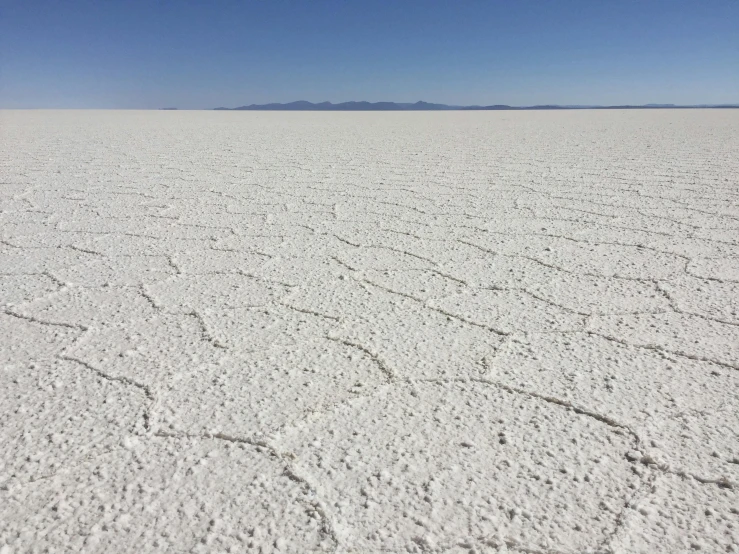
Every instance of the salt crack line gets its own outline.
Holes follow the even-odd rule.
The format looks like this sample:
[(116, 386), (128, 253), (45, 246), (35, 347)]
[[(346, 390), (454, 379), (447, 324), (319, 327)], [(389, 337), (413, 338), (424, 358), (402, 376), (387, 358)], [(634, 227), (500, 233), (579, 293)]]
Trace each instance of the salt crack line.
[(334, 342), (360, 350), (372, 359), (386, 377), (390, 383), (397, 381), (394, 371), (375, 353), (370, 350), (370, 349), (359, 343), (337, 337), (326, 335), (325, 338)]
[(337, 322), (341, 321), (339, 317), (334, 316), (307, 309), (299, 308), (288, 303), (283, 301), (278, 301), (275, 303), (284, 307), (297, 312), (302, 313)]
[(486, 325), (474, 321), (452, 313), (431, 305), (425, 301), (408, 294), (391, 289), (373, 282), (365, 278), (354, 278), (359, 282), (366, 284), (392, 294), (404, 297), (411, 300), (416, 303), (420, 304), (425, 308), (443, 315), (450, 319), (457, 320), (469, 325), (480, 328), (501, 336), (509, 336), (511, 333)]
[(702, 356), (686, 353), (688, 352), (670, 350), (654, 344), (640, 344), (632, 343), (622, 339), (596, 331), (586, 329), (582, 332), (595, 336), (598, 336), (607, 340), (631, 347), (657, 351), (666, 354), (683, 357), (691, 360), (711, 363), (728, 369), (739, 370), (739, 366)]
[[(445, 553), (456, 547), (469, 548), (472, 553), (474, 550), (474, 545), (480, 545), (495, 548), (497, 552), (501, 547), (505, 547), (507, 552), (526, 554), (573, 554), (573, 553), (551, 548), (544, 549), (544, 550), (521, 545), (518, 541), (508, 538), (503, 538), (493, 537), (487, 536), (474, 538), (471, 540), (458, 540), (452, 545), (444, 547), (437, 552)], [(580, 554), (611, 554), (599, 550), (585, 552)], [(431, 550), (421, 549), (425, 552), (432, 552)]]
[(641, 484), (630, 498), (625, 502), (623, 507), (616, 518), (615, 527), (611, 533), (602, 541), (600, 548), (609, 554), (616, 554), (611, 545), (615, 542), (618, 537), (620, 531), (625, 528), (627, 518), (629, 511), (639, 500), (648, 496), (654, 491), (654, 484), (657, 478), (658, 472), (652, 472), (647, 479), (643, 480)]
[[(134, 387), (142, 391), (145, 396), (151, 403), (150, 407), (152, 411), (158, 402), (158, 399), (149, 386), (124, 376), (114, 376), (104, 372), (93, 365), (79, 358), (65, 354), (59, 354), (59, 359), (73, 362), (83, 366), (96, 374), (102, 378), (109, 381), (122, 383), (126, 385)], [(145, 429), (151, 432), (153, 425), (153, 417), (151, 413), (145, 412), (143, 416)]]
[[(36, 317), (16, 312), (11, 309), (7, 309), (2, 312), (6, 315), (19, 319), (46, 326), (57, 327), (63, 327), (83, 331), (87, 331), (89, 328), (85, 325), (62, 322), (53, 322), (37, 318)], [(57, 291), (51, 294), (56, 294)]]
[(317, 490), (306, 478), (301, 476), (294, 465), (295, 455), (290, 452), (283, 452), (272, 446), (265, 441), (230, 435), (220, 432), (211, 434), (207, 433), (202, 434), (176, 433), (160, 430), (156, 430), (152, 436), (167, 439), (180, 439), (184, 438), (198, 440), (218, 440), (235, 444), (244, 444), (255, 447), (260, 454), (262, 448), (284, 464), (283, 473), (290, 480), (304, 487), (306, 493), (316, 496), (316, 500), (312, 502), (305, 501), (301, 503), (310, 505), (321, 517), (323, 524), (321, 531), (335, 544), (334, 551), (338, 550), (340, 544), (336, 530), (321, 500), (317, 498)]
[[(521, 254), (504, 254), (463, 239), (455, 239), (459, 242), (478, 249), (493, 256), (497, 256), (515, 259), (525, 259), (538, 264), (544, 267), (572, 275), (611, 279), (649, 283), (654, 283), (654, 279), (642, 277), (629, 277), (621, 275), (605, 275), (600, 273), (584, 272), (575, 271), (543, 261), (535, 257)], [(684, 256), (673, 253), (666, 253), (676, 257), (685, 259), (689, 261), (690, 259)], [(588, 243), (591, 244), (612, 244), (610, 243)], [(637, 247), (636, 245), (620, 245), (623, 246), (632, 246)]]
[(69, 249), (88, 254), (96, 256), (103, 258), (107, 258), (108, 256), (103, 253), (92, 250), (87, 249), (72, 244), (67, 246)]
[(735, 326), (739, 327), (739, 323), (730, 321), (683, 309), (679, 307), (677, 303), (672, 297), (668, 291), (664, 289), (659, 280), (654, 280), (654, 284), (656, 289), (667, 301), (670, 307), (675, 313), (697, 317), (708, 321), (726, 325)]
[(196, 321), (200, 329), (201, 336), (201, 340), (210, 344), (216, 348), (227, 350), (228, 347), (218, 339), (212, 335), (202, 315), (197, 311), (194, 310), (185, 314), (187, 316), (193, 317)]
[(410, 384), (422, 382), (435, 383), (478, 383), (496, 387), (511, 393), (538, 399), (570, 410), (580, 415), (586, 416), (596, 420), (610, 427), (620, 429), (626, 431), (635, 441), (635, 446), (641, 445), (641, 440), (637, 433), (627, 425), (614, 419), (590, 410), (584, 407), (576, 405), (571, 402), (554, 397), (540, 394), (515, 387), (501, 382), (479, 377), (460, 377), (458, 378), (450, 378), (410, 379), (396, 381), (400, 383)]

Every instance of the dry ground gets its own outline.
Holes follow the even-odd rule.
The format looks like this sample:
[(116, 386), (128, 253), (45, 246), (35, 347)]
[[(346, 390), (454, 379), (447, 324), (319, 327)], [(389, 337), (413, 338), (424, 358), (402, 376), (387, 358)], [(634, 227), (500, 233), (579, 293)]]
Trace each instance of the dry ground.
[(0, 552), (518, 552), (534, 553), (739, 552), (739, 111), (735, 110), (408, 113), (0, 112)]

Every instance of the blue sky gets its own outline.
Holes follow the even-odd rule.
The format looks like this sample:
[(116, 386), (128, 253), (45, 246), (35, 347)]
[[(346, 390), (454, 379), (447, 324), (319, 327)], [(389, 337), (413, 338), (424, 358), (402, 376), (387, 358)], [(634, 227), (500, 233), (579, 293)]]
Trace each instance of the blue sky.
[(739, 0), (499, 0), (426, 0), (344, 1), (330, 0), (196, 1), (180, 0), (0, 0), (0, 108), (89, 108), (205, 108), (302, 99), (314, 101), (385, 100), (404, 102), (422, 100), (455, 104), (508, 104), (739, 103)]

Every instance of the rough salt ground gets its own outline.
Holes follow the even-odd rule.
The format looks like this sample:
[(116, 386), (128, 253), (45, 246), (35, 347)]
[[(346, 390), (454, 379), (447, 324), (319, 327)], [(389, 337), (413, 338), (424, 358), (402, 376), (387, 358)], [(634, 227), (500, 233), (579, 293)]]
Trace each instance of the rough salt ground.
[(412, 113), (0, 112), (0, 310), (0, 552), (507, 552), (739, 552), (739, 111), (682, 111), (486, 113)]

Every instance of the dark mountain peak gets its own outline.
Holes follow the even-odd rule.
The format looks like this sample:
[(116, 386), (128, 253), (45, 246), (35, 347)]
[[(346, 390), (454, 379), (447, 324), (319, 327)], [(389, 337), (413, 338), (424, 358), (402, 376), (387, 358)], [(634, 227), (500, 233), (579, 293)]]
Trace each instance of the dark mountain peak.
[[(529, 106), (513, 106), (501, 104), (489, 105), (456, 106), (431, 103), (420, 100), (414, 103), (401, 103), (382, 101), (378, 102), (358, 101), (348, 101), (335, 104), (329, 101), (314, 103), (302, 100), (286, 103), (253, 104), (241, 106), (232, 110), (240, 110), (265, 111), (271, 110), (294, 111), (427, 111), (454, 110), (558, 110), (573, 109), (676, 109), (699, 108), (735, 108), (739, 106), (735, 104), (715, 105), (692, 105), (688, 106), (669, 104), (625, 105), (609, 106), (581, 105), (554, 105), (550, 104)], [(229, 108), (220, 107), (215, 110), (229, 110)]]

